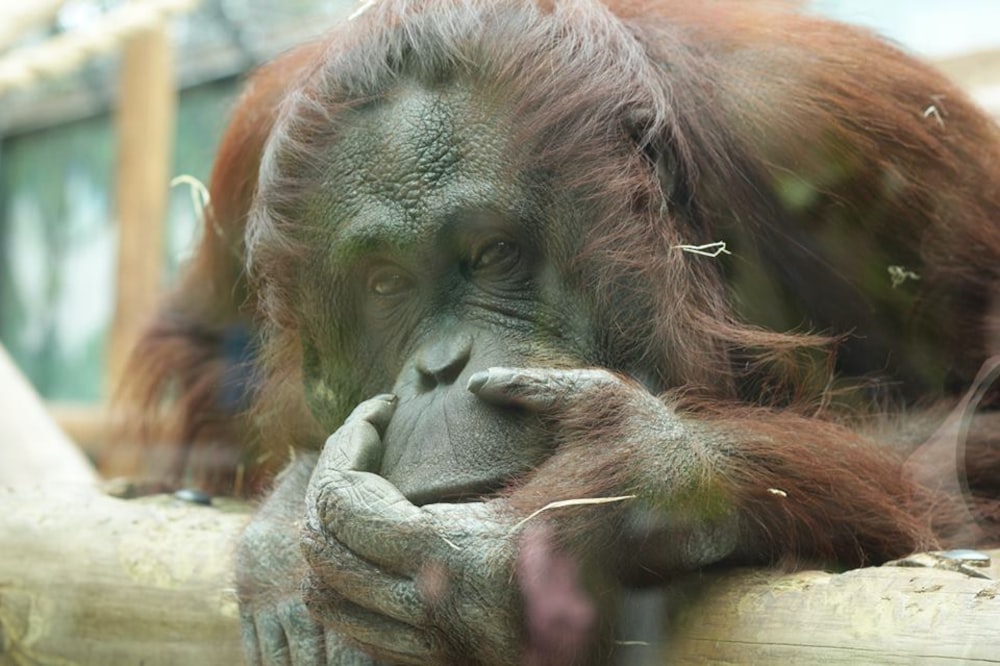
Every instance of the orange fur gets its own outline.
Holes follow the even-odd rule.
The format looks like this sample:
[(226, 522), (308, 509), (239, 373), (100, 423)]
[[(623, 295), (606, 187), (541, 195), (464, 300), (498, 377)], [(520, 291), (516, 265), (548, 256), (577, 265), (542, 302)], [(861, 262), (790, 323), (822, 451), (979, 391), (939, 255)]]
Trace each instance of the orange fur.
[[(559, 186), (578, 194), (599, 220), (577, 262), (615, 355), (647, 368), (672, 393), (669, 402), (693, 417), (715, 449), (704, 454), (708, 485), (736, 501), (752, 526), (746, 546), (777, 556), (830, 557), (857, 564), (923, 547), (956, 533), (954, 501), (913, 485), (904, 475), (904, 456), (858, 432), (828, 399), (834, 372), (859, 381), (881, 372), (902, 386), (892, 398), (912, 405), (957, 399), (988, 354), (996, 353), (994, 300), (1000, 278), (1000, 141), (997, 127), (937, 72), (869, 34), (769, 2), (649, 1), (594, 3), (510, 3), (527, 33), (555, 20), (564, 32), (556, 45), (483, 37), (493, 83), (516, 111), (515, 143), (536, 145), (540, 165), (576, 165), (557, 174)], [(326, 39), (293, 52), (255, 74), (223, 140), (212, 176), (212, 206), (202, 247), (135, 355), (123, 395), (128, 414), (167, 415), (140, 434), (150, 451), (140, 469), (121, 449), (105, 462), (105, 472), (148, 475), (230, 491), (242, 464), (256, 490), (291, 446), (318, 445), (324, 440), (302, 403), (291, 268), (301, 252), (280, 228), (255, 229), (253, 266), (267, 277), (262, 291), (245, 279), (244, 233), (265, 146), (287, 97), (293, 96), (298, 129), (285, 122), (282, 138), (294, 143), (294, 132), (335, 117), (357, 99), (322, 102), (324, 76), (374, 77), (383, 44), (404, 39), (424, 15), (452, 7), (455, 26), (469, 10), (488, 12), (487, 3), (403, 2), (384, 0)], [(591, 410), (608, 403), (579, 409), (588, 431), (568, 429), (556, 454), (510, 491), (513, 502), (528, 509), (546, 500), (595, 496), (635, 477), (619, 421), (611, 414), (595, 428)], [(258, 358), (257, 422), (218, 407), (216, 396), (227, 372), (219, 351), (228, 326), (254, 327), (265, 320), (268, 346)], [(897, 264), (920, 271), (911, 304), (888, 287), (872, 289), (871, 267)], [(716, 242), (724, 235), (739, 250), (730, 267), (674, 251), (680, 245)], [(649, 155), (671, 151), (683, 178), (668, 202)], [(986, 453), (971, 456), (982, 469), (997, 469), (996, 439), (973, 434)], [(441, 49), (462, 53), (464, 32), (439, 22)], [(996, 487), (995, 473), (968, 475), (978, 488)], [(192, 468), (191, 451), (207, 446), (218, 451)], [(794, 287), (803, 306), (789, 313), (781, 303)], [(868, 394), (847, 390), (847, 417)], [(302, 145), (302, 159), (322, 154), (323, 146)], [(780, 268), (783, 282), (759, 271), (758, 265)], [(805, 410), (803, 396), (818, 397), (822, 407)], [(265, 455), (255, 445), (263, 438), (273, 452)], [(803, 334), (804, 320), (823, 335)]]

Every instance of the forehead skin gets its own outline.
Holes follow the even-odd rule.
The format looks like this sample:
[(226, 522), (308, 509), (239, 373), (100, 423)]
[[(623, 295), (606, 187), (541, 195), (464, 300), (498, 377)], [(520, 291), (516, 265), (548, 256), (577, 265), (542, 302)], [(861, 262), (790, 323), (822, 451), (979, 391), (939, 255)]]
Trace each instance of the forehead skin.
[(413, 83), (394, 88), (384, 99), (350, 112), (341, 120), (343, 129), (330, 161), (325, 184), (313, 201), (312, 212), (338, 226), (333, 248), (338, 255), (377, 251), (388, 242), (396, 250), (434, 238), (443, 227), (458, 226), (476, 214), (489, 213), (514, 221), (526, 219), (537, 206), (530, 201), (531, 193), (524, 187), (504, 129), (509, 120), (504, 114), (490, 110), (469, 88), (452, 85), (432, 90)]

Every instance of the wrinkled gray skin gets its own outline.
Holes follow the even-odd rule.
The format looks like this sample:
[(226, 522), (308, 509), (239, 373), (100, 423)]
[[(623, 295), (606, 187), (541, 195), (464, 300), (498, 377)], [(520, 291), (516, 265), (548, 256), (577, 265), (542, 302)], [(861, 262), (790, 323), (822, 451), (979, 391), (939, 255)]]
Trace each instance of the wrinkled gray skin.
[[(522, 663), (526, 642), (521, 591), (515, 572), (523, 526), (502, 496), (480, 500), (547, 457), (562, 416), (591, 391), (614, 397), (623, 413), (637, 415), (615, 446), (657, 449), (636, 472), (636, 485), (663, 494), (692, 466), (676, 443), (688, 439), (672, 413), (639, 385), (604, 370), (585, 368), (600, 365), (587, 306), (564, 276), (578, 240), (539, 236), (545, 228), (584, 229), (574, 207), (541, 187), (520, 182), (499, 114), (490, 114), (463, 89), (427, 90), (410, 86), (383, 103), (356, 111), (329, 163), (329, 179), (302, 223), (327, 226), (331, 259), (315, 270), (315, 314), (304, 330), (306, 394), (315, 416), (333, 432), (319, 458), (299, 455), (244, 536), (240, 551), (239, 580), (245, 644), (251, 664), (365, 664), (374, 662), (349, 644), (394, 664)], [(664, 571), (721, 559), (734, 548), (732, 523), (705, 521), (704, 532), (688, 529), (689, 545), (676, 541), (654, 568)], [(346, 374), (368, 396), (341, 425), (335, 403)], [(329, 320), (357, 322), (353, 337), (325, 336)], [(591, 651), (589, 658), (604, 662), (609, 654)], [(656, 531), (646, 524), (643, 535), (653, 541)]]

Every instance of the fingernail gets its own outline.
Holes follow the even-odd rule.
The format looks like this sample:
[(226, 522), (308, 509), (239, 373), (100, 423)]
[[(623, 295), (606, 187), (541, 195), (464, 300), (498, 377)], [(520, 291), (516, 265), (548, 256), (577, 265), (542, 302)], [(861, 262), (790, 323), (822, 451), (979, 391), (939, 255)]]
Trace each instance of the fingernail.
[(374, 399), (381, 400), (389, 403), (393, 403), (397, 400), (397, 396), (393, 394), (388, 393), (384, 394), (375, 395)]
[(486, 384), (490, 376), (489, 371), (479, 371), (470, 376), (467, 385), (467, 389), (471, 392), (476, 393)]

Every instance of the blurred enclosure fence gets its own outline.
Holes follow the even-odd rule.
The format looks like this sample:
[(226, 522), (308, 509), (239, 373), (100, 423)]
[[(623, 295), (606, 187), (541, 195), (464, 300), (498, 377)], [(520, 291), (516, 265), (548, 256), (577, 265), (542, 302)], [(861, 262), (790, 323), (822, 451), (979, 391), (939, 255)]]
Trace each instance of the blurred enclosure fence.
[(99, 455), (106, 437), (106, 403), (132, 344), (200, 234), (200, 216), (186, 185), (170, 188), (175, 176), (189, 176), (188, 181), (207, 181), (215, 146), (245, 73), (289, 47), (312, 37), (353, 10), (353, 0), (34, 0), (30, 2), (0, 2), (0, 342), (48, 404), (58, 423), (93, 457)]

